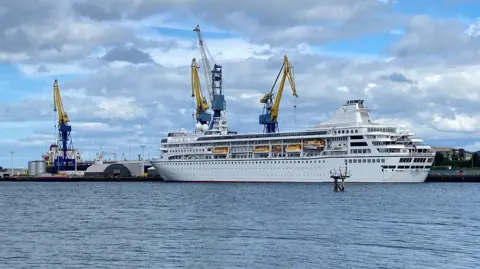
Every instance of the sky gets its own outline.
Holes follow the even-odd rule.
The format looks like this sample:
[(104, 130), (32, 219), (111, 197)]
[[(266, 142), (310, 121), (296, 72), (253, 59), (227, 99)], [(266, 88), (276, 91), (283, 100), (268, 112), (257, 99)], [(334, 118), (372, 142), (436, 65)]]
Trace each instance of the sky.
[(288, 85), (284, 93), (280, 109), (279, 126), (281, 131), (308, 128), (328, 119), (348, 99), (364, 99), (374, 120), (410, 130), (433, 146), (450, 146), (480, 151), (480, 108), (479, 21), (480, 1), (470, 0), (290, 0), (236, 1), (214, 0), (101, 0), (24, 0), (0, 2), (0, 118), (3, 127), (0, 136), (0, 166), (10, 167), (12, 151), (16, 167), (26, 167), (29, 160), (38, 160), (57, 139), (57, 116), (53, 109), (53, 80), (58, 79), (64, 106), (71, 120), (73, 145), (85, 159), (93, 159), (98, 152), (104, 151), (137, 158), (143, 144), (145, 157), (159, 157), (159, 142), (168, 131), (193, 130), (194, 101), (191, 97), (190, 66), (192, 58), (200, 58), (194, 27), (199, 24), (213, 61), (223, 66), (224, 85), (230, 129), (239, 132), (262, 132), (264, 127), (258, 124), (258, 117), (263, 108), (258, 99), (271, 89), (285, 54), (294, 66), (298, 98), (293, 97)]

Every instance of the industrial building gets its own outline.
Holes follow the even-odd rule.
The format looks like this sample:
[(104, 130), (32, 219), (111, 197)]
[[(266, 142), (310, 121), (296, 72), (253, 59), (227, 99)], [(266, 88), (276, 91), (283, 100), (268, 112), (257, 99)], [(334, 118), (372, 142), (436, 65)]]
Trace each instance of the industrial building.
[(14, 176), (24, 175), (27, 174), (27, 169), (25, 168), (13, 168), (13, 171), (12, 168), (4, 168), (0, 167), (0, 178), (4, 178), (11, 177), (12, 175), (12, 171)]
[(85, 177), (118, 177), (122, 178), (135, 177), (142, 177), (146, 174), (148, 169), (151, 165), (145, 162), (141, 161), (121, 161), (114, 163), (101, 163), (92, 165), (88, 167), (84, 174)]
[(44, 174), (47, 172), (46, 169), (47, 168), (46, 163), (44, 160), (38, 160), (34, 161), (29, 161), (28, 166), (28, 175), (31, 176), (36, 176)]

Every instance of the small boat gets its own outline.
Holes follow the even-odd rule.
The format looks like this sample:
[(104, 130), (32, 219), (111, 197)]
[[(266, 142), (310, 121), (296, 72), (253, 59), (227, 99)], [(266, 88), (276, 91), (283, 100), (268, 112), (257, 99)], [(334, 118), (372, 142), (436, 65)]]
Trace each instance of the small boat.
[(255, 146), (253, 150), (253, 152), (269, 152), (269, 147), (267, 146)]
[(228, 147), (216, 147), (218, 148), (214, 148), (212, 152), (215, 153), (219, 154), (223, 154), (228, 153)]
[(286, 151), (289, 152), (297, 152), (302, 150), (300, 149), (302, 149), (300, 144), (297, 144), (293, 145), (289, 145), (286, 147)]
[(304, 147), (308, 149), (315, 149), (324, 148), (325, 146), (325, 141), (322, 139), (314, 139), (312, 140), (308, 140), (304, 142)]

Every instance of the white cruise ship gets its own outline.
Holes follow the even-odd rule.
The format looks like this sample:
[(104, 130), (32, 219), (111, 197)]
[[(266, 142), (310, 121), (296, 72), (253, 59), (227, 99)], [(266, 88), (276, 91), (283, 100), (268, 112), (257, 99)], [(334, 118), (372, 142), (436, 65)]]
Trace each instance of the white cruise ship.
[[(349, 100), (337, 111), (331, 119), (311, 129), (297, 132), (291, 132), (244, 134), (228, 133), (225, 119), (216, 120), (214, 130), (196, 133), (176, 132), (169, 133), (167, 138), (163, 139), (161, 147), (162, 155), (160, 159), (151, 161), (157, 172), (165, 181), (228, 182), (332, 182), (331, 171), (345, 168), (345, 160), (351, 177), (346, 182), (375, 183), (401, 183), (424, 182), (429, 172), (434, 159), (435, 151), (412, 133), (401, 132), (394, 126), (375, 123), (371, 120), (369, 111), (364, 105), (364, 100)], [(197, 127), (202, 131), (202, 126)]]

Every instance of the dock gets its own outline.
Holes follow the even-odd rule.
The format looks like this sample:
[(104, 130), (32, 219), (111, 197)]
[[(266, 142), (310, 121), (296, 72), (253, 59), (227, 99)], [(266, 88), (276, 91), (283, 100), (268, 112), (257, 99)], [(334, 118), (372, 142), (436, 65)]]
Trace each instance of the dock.
[(65, 177), (54, 176), (50, 177), (26, 177), (0, 178), (0, 182), (2, 181), (15, 182), (163, 182), (163, 179), (160, 177)]
[(475, 182), (480, 183), (480, 174), (461, 175), (443, 174), (430, 174), (427, 178), (425, 182), (429, 183), (438, 182), (449, 182), (453, 183), (456, 182), (458, 183), (463, 182), (467, 183), (468, 182), (472, 183)]
[[(58, 176), (26, 176), (4, 177), (0, 177), (0, 182), (67, 182), (165, 182), (159, 175), (145, 176), (71, 176), (69, 177), (56, 175)], [(480, 174), (464, 174), (430, 173), (424, 183), (459, 183), (463, 182), (468, 183), (480, 183)], [(344, 182), (351, 176), (348, 170), (339, 168), (339, 169), (331, 172), (331, 177), (333, 180), (335, 191), (344, 191)]]

